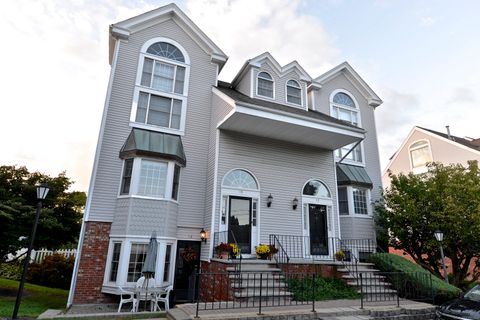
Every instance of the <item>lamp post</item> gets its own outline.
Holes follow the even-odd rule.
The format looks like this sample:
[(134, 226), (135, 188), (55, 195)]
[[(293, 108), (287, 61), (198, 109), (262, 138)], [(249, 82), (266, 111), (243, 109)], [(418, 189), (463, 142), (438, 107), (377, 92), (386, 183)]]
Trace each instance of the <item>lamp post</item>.
[(48, 184), (42, 183), (36, 186), (37, 196), (37, 200), (38, 200), (37, 204), (35, 220), (32, 228), (32, 232), (30, 238), (29, 246), (26, 255), (23, 270), (20, 282), (14, 309), (12, 319), (17, 319), (17, 316), (21, 301), (24, 285), (26, 275), (30, 261), (30, 257), (33, 246), (40, 213), (42, 208), (42, 202), (46, 197), (49, 191)]
[(446, 267), (445, 257), (444, 255), (442, 243), (444, 235), (442, 231), (438, 230), (437, 229), (434, 233), (435, 238), (438, 242), (439, 244), (442, 261), (442, 263), (444, 274), (445, 281), (448, 285), (449, 282), (448, 279), (448, 275)]

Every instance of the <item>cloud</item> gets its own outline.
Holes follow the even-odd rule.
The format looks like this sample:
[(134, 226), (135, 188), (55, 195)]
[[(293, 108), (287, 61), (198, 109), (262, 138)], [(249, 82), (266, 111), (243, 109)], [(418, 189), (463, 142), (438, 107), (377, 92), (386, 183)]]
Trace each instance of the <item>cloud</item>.
[(333, 41), (322, 25), (320, 20), (313, 16), (299, 12), (303, 3), (299, 0), (242, 1), (238, 0), (225, 1), (219, 0), (188, 0), (186, 4), (187, 12), (191, 18), (230, 58), (220, 76), (224, 80), (231, 81), (245, 61), (268, 50), (282, 66), (296, 59), (313, 78), (319, 75), (331, 67), (338, 57), (340, 51), (334, 46)]
[(477, 100), (474, 92), (472, 89), (465, 87), (455, 87), (451, 96), (447, 101), (447, 103), (473, 103), (477, 102)]
[(433, 26), (436, 22), (436, 21), (433, 17), (429, 16), (421, 16), (423, 17), (419, 17), (420, 23), (420, 25), (425, 27), (429, 27)]

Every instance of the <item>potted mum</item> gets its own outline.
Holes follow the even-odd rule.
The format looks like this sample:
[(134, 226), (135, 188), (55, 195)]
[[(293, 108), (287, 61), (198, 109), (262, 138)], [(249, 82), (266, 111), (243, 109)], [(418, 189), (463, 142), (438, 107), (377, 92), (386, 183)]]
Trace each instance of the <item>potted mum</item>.
[(217, 258), (224, 259), (228, 259), (229, 256), (232, 249), (232, 247), (227, 243), (223, 243), (223, 242), (215, 246), (215, 251)]
[(343, 261), (345, 258), (345, 253), (341, 250), (340, 250), (335, 253), (335, 257), (337, 261)]
[(270, 257), (270, 245), (263, 244), (259, 244), (255, 249), (257, 255), (260, 259), (265, 260)]
[(235, 243), (230, 243), (230, 257), (231, 259), (235, 259), (240, 255), (240, 251), (238, 247)]

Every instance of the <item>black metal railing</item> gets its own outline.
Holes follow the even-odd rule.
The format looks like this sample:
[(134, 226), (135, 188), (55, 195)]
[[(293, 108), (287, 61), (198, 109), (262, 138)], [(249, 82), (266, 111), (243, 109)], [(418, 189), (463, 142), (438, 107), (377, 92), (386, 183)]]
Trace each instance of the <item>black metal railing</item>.
[(398, 308), (400, 304), (400, 299), (406, 299), (433, 303), (434, 293), (432, 282), (432, 274), (424, 272), (359, 272), (359, 286), (361, 294), (361, 309), (368, 302), (380, 302), (391, 301), (396, 303)]
[(339, 248), (339, 238), (329, 237), (322, 241), (312, 241), (311, 236), (282, 235), (275, 234), (269, 234), (270, 244), (276, 243), (282, 246), (286, 254), (290, 259), (294, 258), (303, 259), (324, 259), (335, 260), (335, 254)]
[(287, 252), (284, 248), (279, 238), (275, 235), (271, 234), (269, 237), (269, 242), (270, 246), (274, 246), (278, 251), (277, 253), (273, 255), (273, 257), (276, 263), (279, 267), (283, 269), (284, 266), (288, 265), (290, 258)]
[(198, 283), (199, 293), (196, 303), (196, 318), (201, 310), (206, 310), (252, 308), (258, 308), (258, 315), (262, 314), (262, 308), (295, 305), (312, 305), (312, 311), (315, 311), (316, 282), (317, 275), (313, 273), (290, 273), (252, 272), (244, 272), (238, 277), (229, 273), (197, 273), (196, 278)]
[[(241, 248), (238, 244), (236, 237), (232, 230), (229, 231), (217, 232), (214, 233), (213, 242), (213, 247), (215, 248), (218, 244), (223, 243), (228, 243), (226, 244), (234, 243), (238, 249), (239, 251), (238, 255), (235, 260), (234, 268), (236, 273), (240, 273), (241, 272), (242, 264), (242, 255)], [(231, 255), (230, 254), (228, 258), (231, 262), (233, 260)], [(214, 253), (213, 252), (215, 258), (215, 251)]]

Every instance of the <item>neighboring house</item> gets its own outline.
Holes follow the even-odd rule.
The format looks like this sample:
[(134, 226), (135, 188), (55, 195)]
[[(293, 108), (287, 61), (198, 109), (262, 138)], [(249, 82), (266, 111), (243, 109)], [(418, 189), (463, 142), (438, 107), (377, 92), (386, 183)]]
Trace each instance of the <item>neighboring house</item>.
[[(284, 235), (302, 245), (301, 259), (333, 260), (335, 239), (353, 239), (376, 240), (371, 202), (380, 197), (381, 180), (374, 112), (382, 101), (347, 62), (314, 79), (295, 61), (282, 66), (267, 52), (247, 61), (230, 84), (216, 80), (227, 59), (226, 54), (214, 43), (173, 3), (110, 26), (110, 56), (111, 72), (79, 246), (68, 304), (102, 303), (112, 301), (120, 286), (131, 287), (140, 276), (148, 242), (152, 232), (156, 230), (158, 245), (156, 284), (174, 284), (177, 298), (187, 291), (192, 268), (188, 264), (193, 256), (206, 269), (214, 254), (214, 244), (220, 241), (233, 241), (233, 234), (245, 257), (255, 257), (255, 246), (269, 242), (270, 235)], [(200, 230), (207, 232), (207, 243), (201, 243)]]
[(467, 167), (467, 161), (474, 160), (480, 161), (480, 139), (467, 138), (463, 138), (451, 135), (448, 125), (445, 133), (415, 126), (410, 132), (399, 148), (391, 158), (387, 166), (384, 171), (382, 179), (384, 187), (390, 186), (389, 172), (395, 174), (422, 173), (427, 172), (427, 163), (432, 162), (438, 162), (446, 165), (451, 164), (460, 164)]

